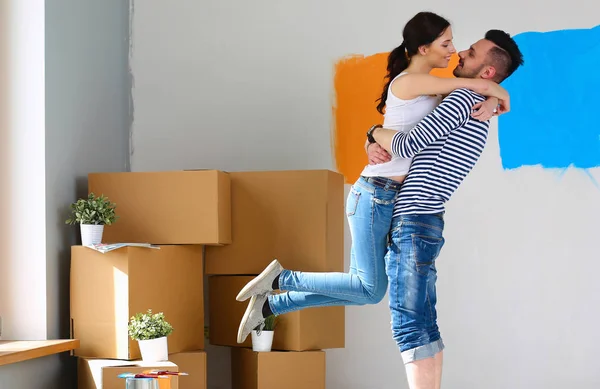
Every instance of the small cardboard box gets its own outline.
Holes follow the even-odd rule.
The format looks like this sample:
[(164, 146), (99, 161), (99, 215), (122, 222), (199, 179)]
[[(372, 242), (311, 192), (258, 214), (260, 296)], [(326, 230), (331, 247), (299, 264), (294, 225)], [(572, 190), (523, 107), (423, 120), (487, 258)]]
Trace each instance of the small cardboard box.
[(276, 257), (286, 268), (303, 271), (344, 271), (343, 243), (345, 215), (344, 210), (344, 180), (341, 174), (326, 170), (293, 171), (230, 172), (231, 186), (232, 230), (232, 244), (223, 246), (206, 248), (206, 275), (247, 275), (258, 274)]
[(231, 244), (231, 211), (229, 174), (215, 170), (200, 171), (136, 172), (102, 173), (92, 173), (88, 175), (88, 190), (96, 195), (104, 194), (111, 202), (116, 203), (117, 222), (104, 228), (103, 242), (110, 243), (128, 242), (133, 243), (174, 244)]
[(169, 355), (169, 360), (179, 366), (180, 371), (187, 373), (189, 375), (179, 377), (179, 389), (207, 389), (207, 364), (206, 353), (203, 351), (195, 351), (178, 353)]
[(324, 351), (287, 352), (254, 352), (249, 349), (237, 348), (232, 350), (231, 362), (232, 368), (232, 389), (277, 389), (281, 388), (290, 389), (325, 389), (326, 383), (326, 356)]
[(191, 245), (183, 246), (159, 246), (159, 249), (135, 247), (121, 248), (104, 254), (83, 246), (73, 246), (71, 253), (71, 336), (80, 340), (80, 347), (73, 352), (76, 356), (128, 360), (140, 358), (138, 342), (130, 339), (128, 332), (128, 320), (137, 313), (151, 309), (154, 313), (163, 312), (167, 321), (173, 326), (174, 331), (168, 338), (169, 353), (201, 349), (204, 347), (203, 265), (202, 246)]
[[(345, 347), (345, 306), (335, 306), (327, 307), (310, 308), (278, 316), (274, 336), (272, 350), (289, 350), (293, 351), (318, 350)], [(242, 345), (237, 343), (237, 333), (242, 318), (250, 300), (239, 302), (234, 299), (246, 283), (254, 278), (250, 276), (210, 276), (209, 281), (209, 339), (211, 344), (216, 345), (234, 347), (251, 347), (251, 334)]]
[[(126, 387), (126, 379), (117, 377), (121, 374), (128, 373), (138, 374), (156, 370), (183, 371), (175, 364), (171, 362), (157, 362), (127, 361), (98, 359), (94, 359), (78, 358), (78, 389), (122, 389)], [(178, 384), (179, 377), (174, 376), (169, 379), (158, 379), (160, 389), (177, 389), (181, 387)]]

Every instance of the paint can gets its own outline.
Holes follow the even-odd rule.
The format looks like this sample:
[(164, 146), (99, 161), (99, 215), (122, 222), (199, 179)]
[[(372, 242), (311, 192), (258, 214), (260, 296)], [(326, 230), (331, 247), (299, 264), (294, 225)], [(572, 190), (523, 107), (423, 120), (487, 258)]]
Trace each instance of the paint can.
[(126, 389), (159, 389), (158, 379), (154, 378), (126, 378)]

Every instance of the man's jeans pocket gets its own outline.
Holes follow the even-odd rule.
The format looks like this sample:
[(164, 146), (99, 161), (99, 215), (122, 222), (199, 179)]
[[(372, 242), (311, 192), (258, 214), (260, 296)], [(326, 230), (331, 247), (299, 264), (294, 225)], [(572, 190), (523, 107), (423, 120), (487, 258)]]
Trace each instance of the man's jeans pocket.
[(416, 270), (423, 275), (427, 275), (431, 266), (439, 255), (440, 252), (444, 244), (444, 238), (425, 235), (412, 234), (412, 241), (414, 257), (415, 258)]

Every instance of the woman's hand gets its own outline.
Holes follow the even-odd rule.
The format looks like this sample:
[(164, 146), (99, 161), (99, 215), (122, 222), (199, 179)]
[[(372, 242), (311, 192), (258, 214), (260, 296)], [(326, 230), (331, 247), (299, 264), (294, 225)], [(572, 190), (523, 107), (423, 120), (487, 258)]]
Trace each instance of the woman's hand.
[(471, 116), (476, 119), (482, 121), (486, 121), (491, 119), (491, 117), (509, 112), (510, 110), (510, 98), (503, 99), (499, 99), (494, 97), (489, 97), (486, 101), (478, 103), (473, 106)]
[(502, 114), (510, 111), (510, 96), (507, 90), (501, 86), (497, 84), (496, 83), (495, 87), (498, 91), (498, 93), (495, 93), (493, 96), (498, 98), (497, 116)]
[(481, 121), (485, 121), (489, 120), (494, 116), (496, 108), (498, 105), (499, 100), (496, 98), (488, 98), (486, 101), (478, 103), (473, 106), (471, 116), (475, 119)]
[(500, 115), (506, 113), (510, 111), (510, 99), (508, 98), (506, 99), (500, 99), (498, 105), (497, 111), (497, 115)]

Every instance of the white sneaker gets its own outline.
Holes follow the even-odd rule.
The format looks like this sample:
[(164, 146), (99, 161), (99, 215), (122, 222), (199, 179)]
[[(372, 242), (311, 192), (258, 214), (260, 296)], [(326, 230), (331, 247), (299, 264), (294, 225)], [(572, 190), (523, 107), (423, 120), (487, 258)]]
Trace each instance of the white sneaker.
[(237, 341), (239, 343), (243, 343), (247, 337), (255, 328), (260, 326), (259, 330), (263, 330), (265, 319), (263, 316), (262, 309), (265, 303), (268, 298), (268, 294), (261, 294), (252, 296), (241, 322), (238, 330)]
[(251, 281), (245, 285), (243, 289), (239, 293), (236, 298), (237, 301), (244, 301), (254, 295), (258, 295), (267, 294), (273, 291), (272, 285), (274, 280), (284, 270), (280, 263), (275, 258), (265, 269), (265, 270)]

